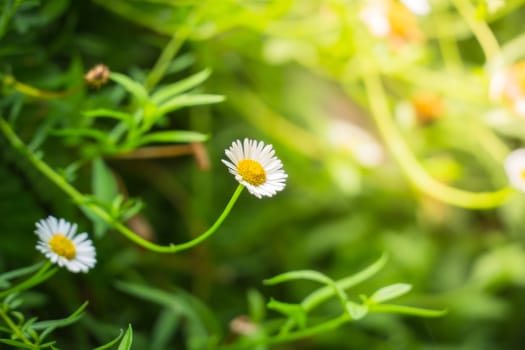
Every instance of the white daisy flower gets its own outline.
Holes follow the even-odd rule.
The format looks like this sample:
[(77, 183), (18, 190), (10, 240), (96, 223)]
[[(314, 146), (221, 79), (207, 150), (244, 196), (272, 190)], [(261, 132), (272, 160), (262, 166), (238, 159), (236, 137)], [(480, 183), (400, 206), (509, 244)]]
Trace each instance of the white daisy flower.
[(525, 192), (525, 149), (521, 148), (523, 149), (518, 149), (510, 153), (507, 157), (504, 164), (505, 170), (512, 186), (521, 191)]
[(262, 141), (258, 142), (254, 140), (244, 139), (243, 143), (239, 140), (234, 141), (230, 147), (224, 151), (229, 160), (221, 160), (227, 166), (230, 173), (234, 175), (236, 180), (247, 188), (249, 192), (259, 198), (266, 196), (270, 197), (284, 189), (287, 175), (282, 168), (282, 163), (278, 158), (274, 156), (275, 152), (272, 145), (265, 145)]
[(40, 239), (35, 248), (42, 252), (52, 263), (56, 264), (60, 267), (65, 267), (70, 271), (75, 273), (82, 272), (86, 272), (96, 264), (96, 252), (91, 240), (88, 237), (87, 233), (76, 234), (78, 225), (69, 223), (63, 219), (58, 219), (50, 215), (47, 219), (43, 219), (37, 222), (35, 232)]

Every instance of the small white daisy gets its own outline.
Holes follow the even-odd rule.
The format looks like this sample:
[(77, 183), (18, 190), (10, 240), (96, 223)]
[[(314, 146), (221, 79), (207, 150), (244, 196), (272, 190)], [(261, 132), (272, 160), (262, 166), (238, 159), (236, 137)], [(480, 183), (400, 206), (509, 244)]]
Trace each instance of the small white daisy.
[(224, 152), (230, 161), (226, 160), (221, 160), (228, 168), (229, 172), (234, 175), (236, 180), (247, 188), (249, 192), (259, 198), (266, 196), (270, 197), (284, 189), (287, 175), (282, 168), (282, 162), (275, 156), (275, 152), (272, 145), (265, 145), (262, 141), (258, 142), (254, 140), (244, 139), (243, 143), (239, 140), (234, 141), (230, 147)]
[(525, 149), (521, 148), (523, 149), (518, 149), (510, 153), (507, 157), (504, 164), (507, 175), (512, 186), (519, 190), (525, 192)]
[(62, 219), (58, 219), (50, 215), (48, 218), (40, 220), (36, 224), (36, 228), (35, 232), (40, 239), (35, 248), (40, 251), (53, 263), (61, 267), (65, 267), (70, 271), (75, 273), (82, 272), (86, 272), (96, 264), (96, 252), (91, 240), (88, 237), (87, 233), (76, 234), (77, 228), (77, 224), (72, 224)]

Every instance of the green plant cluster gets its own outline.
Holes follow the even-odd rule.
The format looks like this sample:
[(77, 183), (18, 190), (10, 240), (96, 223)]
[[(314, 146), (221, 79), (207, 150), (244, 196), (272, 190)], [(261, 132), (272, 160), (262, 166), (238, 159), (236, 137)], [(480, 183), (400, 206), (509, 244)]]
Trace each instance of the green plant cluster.
[[(522, 21), (525, 1), (467, 0), (412, 1), (430, 7), (424, 14), (397, 0), (213, 0), (144, 0), (78, 1), (0, 0), (0, 343), (7, 348), (36, 349), (251, 349), (520, 349), (524, 340), (520, 326), (525, 319), (525, 254), (522, 224), (525, 199), (515, 182), (524, 181), (525, 161), (519, 175), (511, 174), (507, 156), (525, 141), (521, 99), (525, 100)], [(220, 162), (232, 141), (247, 138), (271, 143), (288, 176), (285, 189), (274, 197), (259, 199), (249, 195)], [(97, 263), (87, 274), (76, 274), (55, 266), (36, 250), (35, 222), (50, 215), (75, 223), (94, 241)], [(383, 12), (389, 31), (380, 34), (373, 27)], [(496, 97), (496, 77), (505, 78)]]

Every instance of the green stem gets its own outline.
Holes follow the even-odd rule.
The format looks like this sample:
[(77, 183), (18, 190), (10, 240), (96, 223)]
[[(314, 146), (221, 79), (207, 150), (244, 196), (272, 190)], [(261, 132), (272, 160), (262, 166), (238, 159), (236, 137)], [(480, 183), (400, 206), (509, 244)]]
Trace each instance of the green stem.
[(198, 244), (208, 238), (217, 230), (228, 215), (239, 197), (244, 187), (245, 186), (239, 185), (216, 222), (205, 232), (192, 240), (181, 244), (158, 245), (143, 238), (128, 228), (105, 210), (93, 203), (90, 203), (88, 197), (84, 195), (71, 185), (44, 162), (27, 149), (27, 148), (14, 132), (8, 123), (0, 116), (0, 129), (12, 147), (18, 151), (26, 157), (32, 165), (36, 168), (52, 182), (73, 199), (76, 204), (85, 208), (103, 220), (129, 239), (139, 245), (149, 250), (161, 253), (173, 253), (188, 249)]
[[(388, 259), (386, 254), (383, 254), (378, 260), (368, 267), (357, 273), (342, 279), (335, 282), (336, 286), (342, 290), (346, 290), (368, 279), (380, 271), (385, 265)], [(306, 313), (310, 312), (312, 310), (317, 306), (333, 297), (334, 293), (334, 287), (326, 286), (316, 290), (303, 299), (301, 306)], [(281, 333), (287, 333), (296, 325), (296, 321), (290, 317), (282, 328)]]
[(72, 93), (73, 91), (56, 92), (50, 91), (41, 90), (20, 82), (16, 80), (13, 76), (2, 76), (2, 82), (5, 86), (10, 87), (25, 95), (43, 99), (50, 99), (63, 97), (68, 95)]
[(13, 339), (20, 339), (23, 343), (28, 345), (29, 346), (34, 347), (35, 345), (28, 339), (26, 337), (20, 328), (13, 322), (9, 316), (7, 311), (2, 307), (0, 307), (0, 316), (8, 327), (11, 329), (16, 337)]
[(457, 45), (456, 41), (452, 40), (444, 35), (443, 34), (445, 31), (444, 25), (439, 15), (432, 13), (431, 15), (431, 19), (433, 27), (435, 28), (438, 35), (437, 39), (441, 52), (445, 66), (450, 72), (456, 71), (461, 67), (462, 63), (461, 55)]
[(173, 59), (188, 36), (191, 32), (190, 27), (183, 27), (180, 31), (174, 34), (169, 42), (165, 47), (162, 52), (154, 66), (150, 72), (146, 80), (146, 86), (149, 91), (154, 88), (162, 78), (165, 74), (168, 67), (170, 63)]
[(434, 310), (424, 309), (407, 306), (391, 304), (373, 304), (368, 306), (369, 312), (386, 313), (390, 313), (403, 314), (415, 316), (426, 317), (439, 317), (445, 315), (447, 312), (447, 310)]
[[(0, 298), (3, 298), (9, 295), (23, 291), (43, 282), (53, 275), (59, 268), (55, 268), (49, 271), (52, 265), (51, 261), (48, 260), (42, 267), (35, 272), (35, 274), (17, 285), (7, 290), (2, 291), (0, 294)], [(2, 318), (7, 326), (11, 329), (16, 336), (15, 340), (16, 339), (20, 339), (23, 343), (32, 346), (36, 346), (30, 340), (26, 338), (23, 331), (13, 322), (9, 316), (8, 310), (3, 307), (0, 307), (0, 318)]]
[(352, 320), (350, 316), (346, 313), (333, 319), (311, 327), (286, 334), (275, 335), (270, 338), (265, 337), (257, 338), (253, 338), (248, 341), (224, 346), (219, 349), (221, 350), (253, 349), (260, 345), (272, 345), (286, 343), (300, 339), (321, 334), (335, 330), (343, 324)]
[(218, 229), (229, 214), (234, 205), (245, 187), (241, 184), (239, 184), (231, 198), (227, 204), (225, 208), (216, 221), (208, 230), (197, 237), (189, 241), (175, 246), (175, 251), (180, 251), (188, 249), (200, 243), (209, 237)]
[(485, 55), (487, 61), (490, 61), (499, 55), (500, 52), (499, 45), (494, 35), (488, 25), (484, 20), (475, 17), (475, 10), (469, 0), (452, 0), (452, 2), (460, 14), (467, 23), (480, 45)]
[[(337, 281), (335, 283), (340, 289), (346, 290), (368, 279), (380, 271), (385, 265), (388, 259), (387, 255), (383, 254), (378, 260), (368, 267), (357, 273)], [(305, 298), (301, 303), (302, 307), (307, 313), (320, 304), (329, 299), (334, 295), (334, 289), (327, 286), (313, 292)]]
[(16, 285), (6, 290), (0, 291), (0, 298), (3, 298), (11, 294), (20, 292), (26, 290), (35, 286), (45, 281), (55, 274), (59, 269), (56, 267), (50, 270), (49, 270), (52, 265), (51, 261), (47, 261), (34, 275), (30, 277)]
[(387, 98), (379, 77), (373, 73), (369, 72), (363, 75), (363, 78), (371, 111), (380, 132), (387, 146), (405, 173), (416, 187), (425, 193), (433, 197), (446, 203), (461, 207), (473, 209), (485, 209), (497, 207), (503, 204), (508, 198), (512, 191), (510, 186), (497, 191), (489, 192), (473, 192), (462, 190), (448, 186), (435, 180), (428, 173), (415, 157), (402, 138), (392, 120), (387, 102)]

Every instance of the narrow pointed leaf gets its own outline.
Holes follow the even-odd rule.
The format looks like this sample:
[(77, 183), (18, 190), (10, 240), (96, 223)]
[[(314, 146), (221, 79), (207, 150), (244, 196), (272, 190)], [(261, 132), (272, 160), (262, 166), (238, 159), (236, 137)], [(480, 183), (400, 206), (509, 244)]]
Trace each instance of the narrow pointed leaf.
[(374, 293), (369, 299), (372, 302), (377, 303), (381, 303), (385, 301), (393, 299), (403, 295), (409, 292), (412, 288), (411, 284), (397, 283), (381, 288)]
[(131, 325), (128, 325), (128, 328), (126, 332), (119, 345), (118, 350), (127, 350), (131, 349), (131, 347), (133, 340), (133, 333)]
[(208, 68), (202, 71), (189, 77), (159, 89), (151, 96), (151, 100), (157, 104), (161, 104), (168, 100), (176, 95), (196, 87), (203, 82), (209, 77), (211, 72)]
[(175, 97), (167, 101), (163, 104), (159, 106), (159, 115), (163, 115), (174, 111), (183, 107), (202, 105), (217, 103), (224, 101), (225, 97), (221, 95), (201, 94), (183, 94)]
[(191, 131), (177, 130), (175, 131), (163, 131), (151, 133), (146, 135), (139, 140), (138, 145), (143, 145), (153, 143), (178, 143), (199, 142), (203, 142), (207, 140), (208, 136), (204, 134)]
[(140, 101), (144, 101), (148, 99), (148, 95), (146, 89), (142, 85), (123, 74), (118, 73), (114, 72), (110, 72), (110, 79), (111, 79), (120, 85)]

